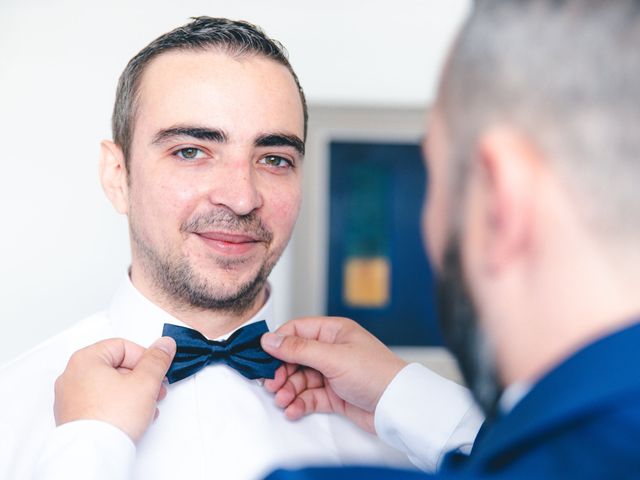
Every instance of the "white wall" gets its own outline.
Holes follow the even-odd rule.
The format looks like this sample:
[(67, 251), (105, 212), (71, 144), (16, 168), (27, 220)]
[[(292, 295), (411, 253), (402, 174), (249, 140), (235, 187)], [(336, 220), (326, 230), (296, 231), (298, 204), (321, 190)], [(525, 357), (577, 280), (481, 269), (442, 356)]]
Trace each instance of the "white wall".
[[(437, 74), (451, 38), (469, 6), (469, 0), (371, 0), (365, 1), (325, 0), (321, 2), (248, 0), (239, 1), (189, 0), (174, 1), (0, 0), (0, 160), (0, 266), (0, 363), (107, 304), (116, 283), (124, 276), (128, 260), (128, 246), (126, 220), (117, 216), (104, 198), (97, 179), (97, 157), (99, 140), (110, 136), (109, 122), (116, 81), (127, 60), (153, 38), (199, 14), (252, 20), (285, 44), (311, 104), (402, 106), (426, 105), (433, 95)], [(286, 259), (273, 275), (278, 287), (276, 305), (284, 317), (289, 309), (290, 259)]]

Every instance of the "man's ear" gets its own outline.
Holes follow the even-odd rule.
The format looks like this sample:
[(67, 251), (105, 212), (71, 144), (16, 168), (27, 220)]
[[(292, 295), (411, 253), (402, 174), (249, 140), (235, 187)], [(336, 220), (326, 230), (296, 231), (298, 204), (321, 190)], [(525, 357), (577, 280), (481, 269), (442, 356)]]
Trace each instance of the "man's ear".
[(534, 224), (534, 212), (540, 177), (540, 169), (544, 166), (543, 158), (530, 140), (514, 129), (500, 127), (491, 129), (481, 136), (478, 146), (478, 150), (482, 181), (487, 200), (487, 216), (486, 220), (487, 235), (487, 250), (488, 267), (492, 270), (500, 269), (530, 248)]
[(124, 156), (121, 148), (113, 142), (108, 140), (101, 141), (100, 165), (99, 170), (100, 180), (104, 191), (114, 207), (120, 214), (127, 214), (129, 202), (128, 197), (129, 193), (128, 188), (128, 179)]

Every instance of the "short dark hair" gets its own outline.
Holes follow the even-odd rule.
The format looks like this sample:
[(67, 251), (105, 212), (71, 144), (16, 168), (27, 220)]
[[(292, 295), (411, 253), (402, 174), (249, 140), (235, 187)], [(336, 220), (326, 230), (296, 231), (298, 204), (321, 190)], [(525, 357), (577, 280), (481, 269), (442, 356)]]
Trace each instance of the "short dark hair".
[(587, 225), (608, 238), (628, 241), (635, 248), (640, 227), (640, 196), (638, 185), (640, 178), (640, 136), (637, 129), (640, 124), (640, 58), (637, 47), (640, 42), (640, 0), (476, 0), (473, 11), (456, 42), (441, 81), (438, 105), (449, 137), (453, 190), (458, 195), (463, 187), (477, 140), (482, 131), (496, 124), (510, 125), (520, 130), (544, 153), (549, 165), (571, 193)]
[(308, 113), (305, 96), (296, 74), (288, 61), (288, 54), (281, 43), (268, 37), (259, 27), (244, 21), (235, 21), (223, 18), (201, 16), (195, 17), (188, 23), (160, 36), (145, 47), (129, 61), (119, 79), (112, 118), (112, 132), (114, 142), (122, 148), (125, 159), (125, 165), (128, 169), (130, 151), (139, 93), (140, 80), (146, 67), (151, 61), (162, 53), (174, 50), (202, 50), (213, 48), (234, 56), (259, 55), (271, 59), (287, 68), (291, 74), (299, 90), (304, 114), (304, 133), (305, 139), (307, 133)]

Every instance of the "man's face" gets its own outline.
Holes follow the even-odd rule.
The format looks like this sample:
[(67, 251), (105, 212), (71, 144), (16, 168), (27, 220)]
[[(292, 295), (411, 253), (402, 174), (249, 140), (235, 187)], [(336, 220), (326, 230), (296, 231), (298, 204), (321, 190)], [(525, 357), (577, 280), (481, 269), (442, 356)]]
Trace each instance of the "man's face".
[(450, 147), (441, 117), (436, 110), (430, 117), (427, 139), (424, 146), (425, 159), (429, 175), (428, 195), (425, 199), (422, 221), (423, 235), (431, 259), (436, 268), (439, 323), (444, 339), (456, 358), (466, 382), (478, 403), (488, 416), (494, 414), (501, 391), (493, 351), (481, 326), (468, 279), (464, 252), (477, 238), (474, 229), (468, 228), (467, 218), (475, 213), (468, 208), (467, 196), (451, 190), (459, 186), (450, 178), (457, 173), (452, 165)]
[(234, 57), (214, 51), (174, 51), (162, 54), (151, 62), (143, 74), (129, 162), (128, 214), (132, 246), (132, 278), (140, 278), (178, 306), (219, 309), (240, 312), (250, 308), (290, 237), (300, 206), (304, 124), (300, 95), (290, 72), (283, 65), (259, 56)]

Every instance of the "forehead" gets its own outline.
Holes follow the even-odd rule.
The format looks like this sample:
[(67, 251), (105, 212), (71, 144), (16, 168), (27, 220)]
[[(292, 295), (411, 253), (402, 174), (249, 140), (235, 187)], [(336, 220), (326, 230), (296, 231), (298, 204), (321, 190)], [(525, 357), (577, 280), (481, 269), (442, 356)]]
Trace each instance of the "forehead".
[(256, 132), (281, 131), (303, 136), (303, 110), (299, 92), (292, 75), (285, 66), (267, 58), (255, 55), (235, 56), (213, 50), (197, 51), (172, 51), (161, 54), (150, 62), (143, 74), (139, 86), (135, 128), (136, 136), (139, 130), (144, 134), (175, 124), (189, 124), (215, 127), (230, 132), (230, 137), (254, 136)]

